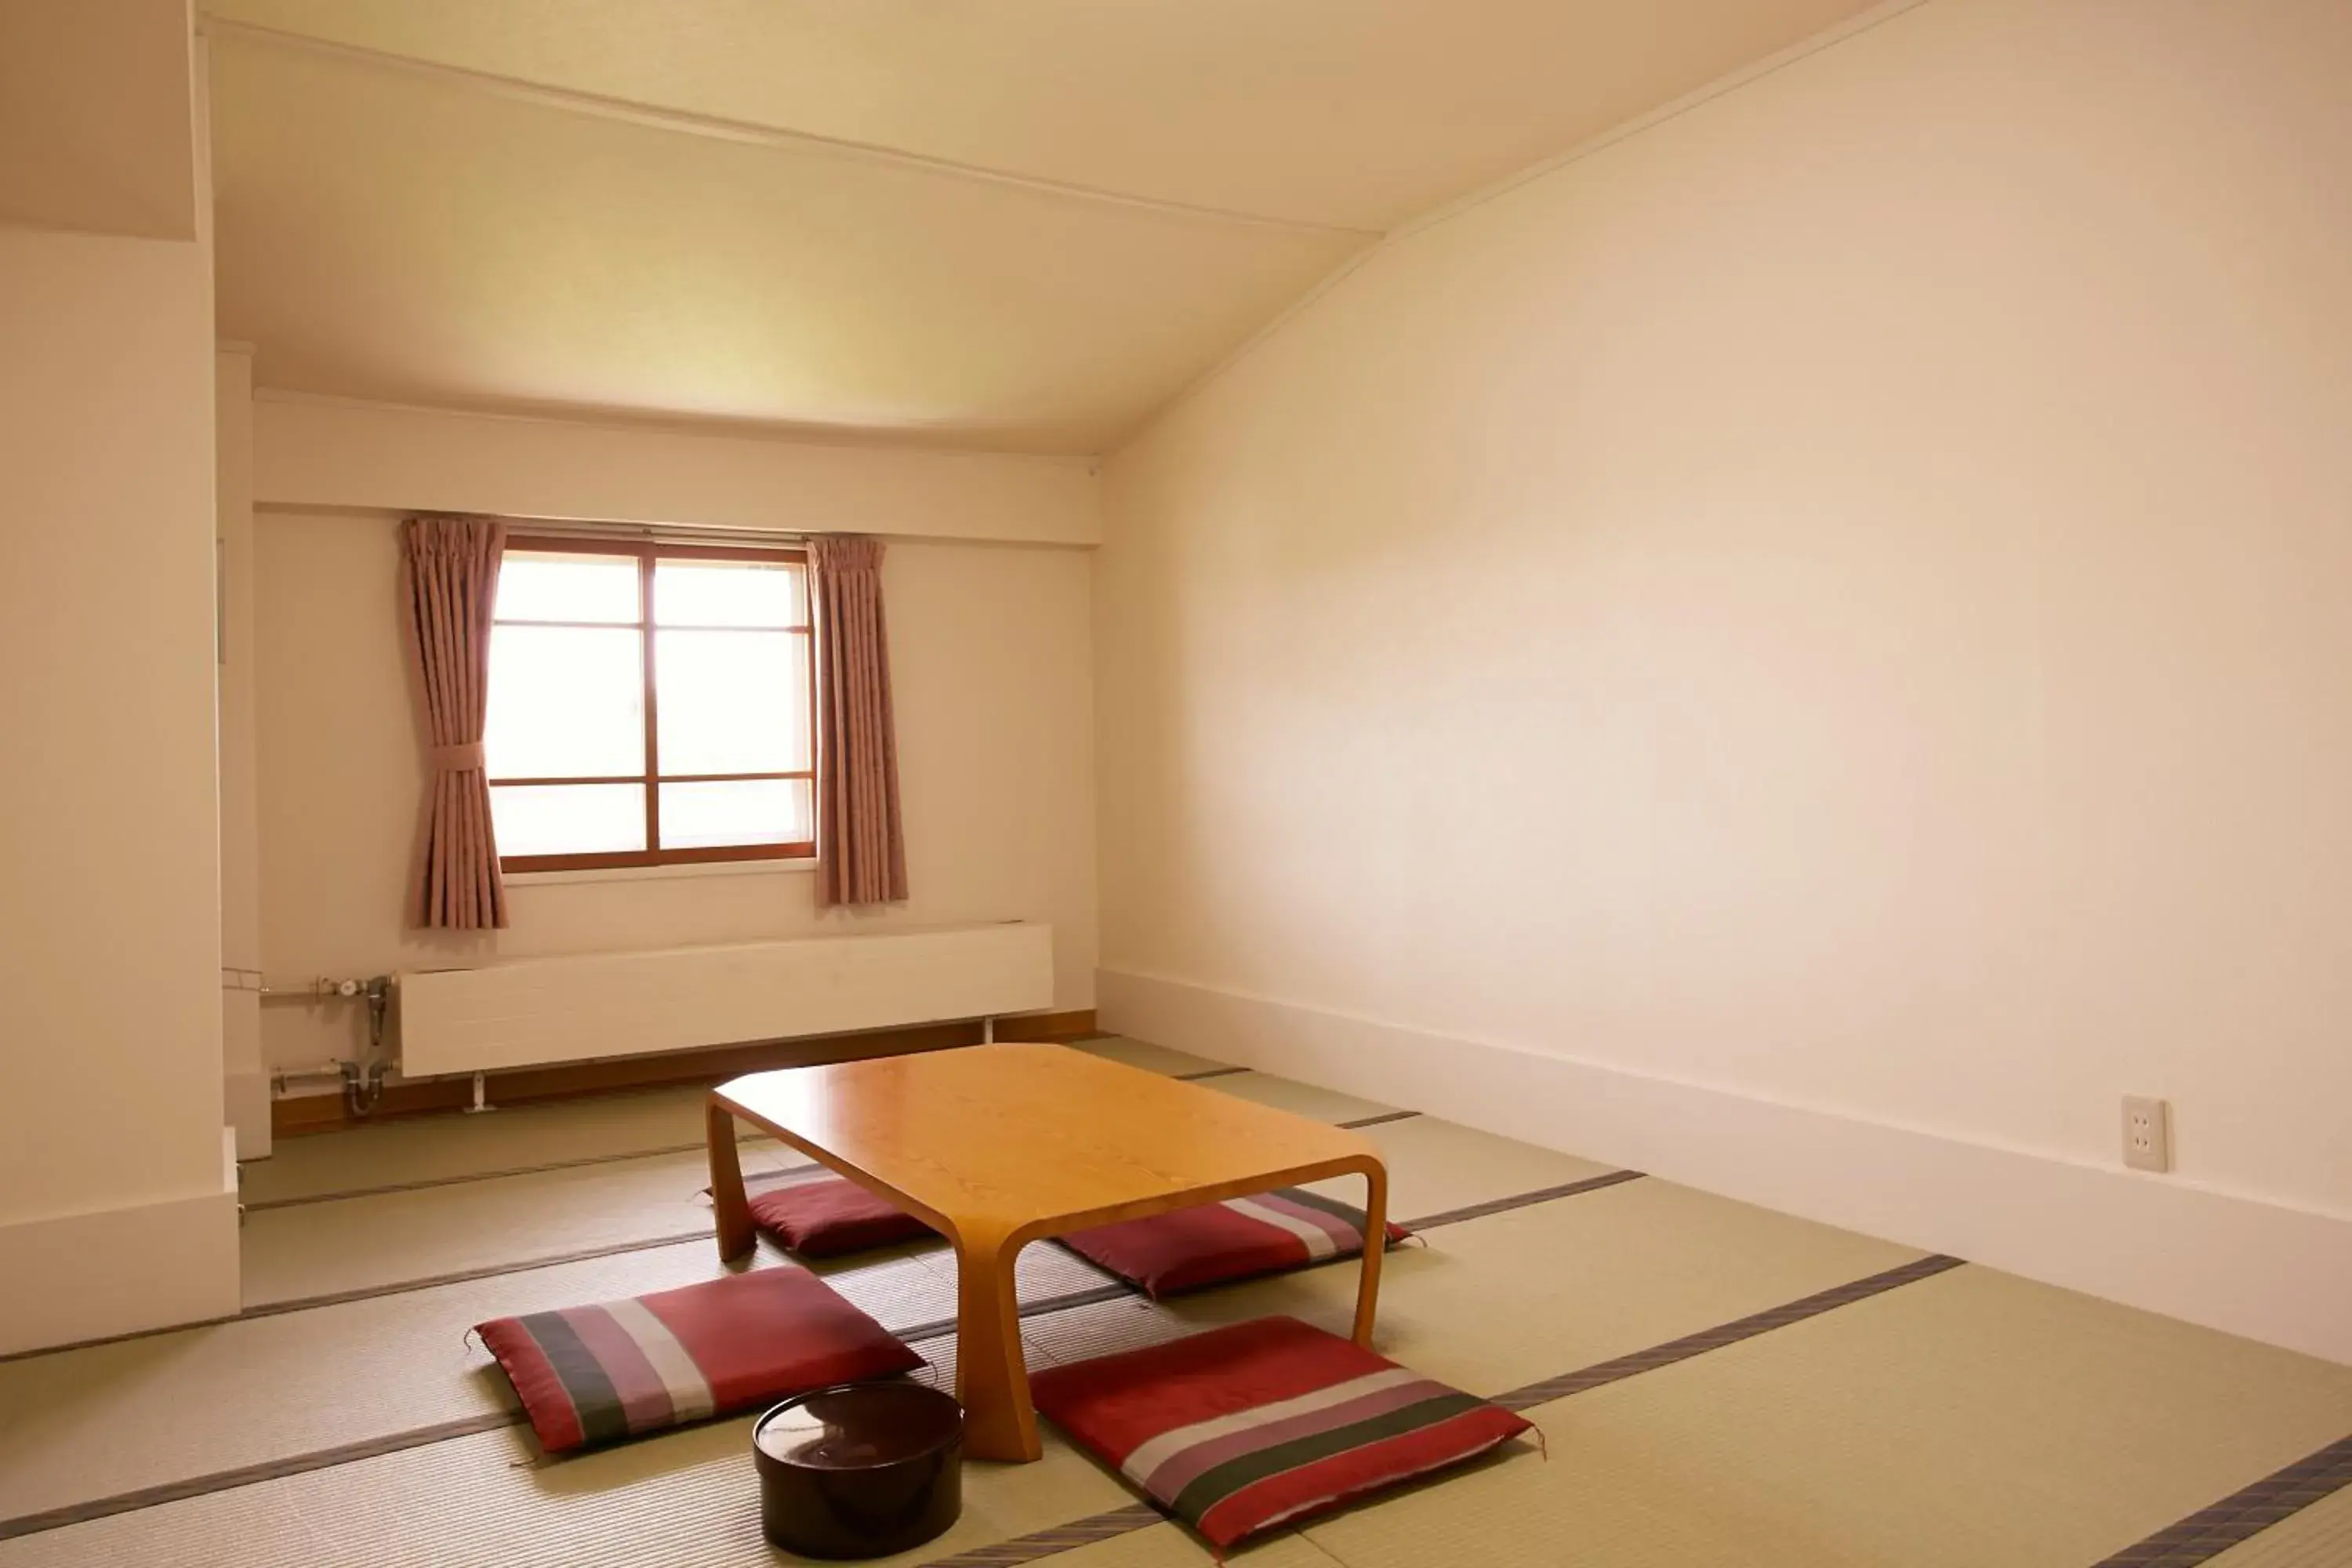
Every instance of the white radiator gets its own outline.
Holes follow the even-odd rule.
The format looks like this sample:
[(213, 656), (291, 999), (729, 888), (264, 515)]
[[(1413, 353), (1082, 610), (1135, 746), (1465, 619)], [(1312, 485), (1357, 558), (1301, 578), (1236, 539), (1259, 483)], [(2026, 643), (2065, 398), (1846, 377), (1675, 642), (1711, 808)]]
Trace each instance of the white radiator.
[(1024, 923), (522, 960), (476, 968), (404, 972), (398, 976), (402, 1071), (412, 1078), (478, 1071), (1045, 1010), (1054, 1001), (1051, 927)]

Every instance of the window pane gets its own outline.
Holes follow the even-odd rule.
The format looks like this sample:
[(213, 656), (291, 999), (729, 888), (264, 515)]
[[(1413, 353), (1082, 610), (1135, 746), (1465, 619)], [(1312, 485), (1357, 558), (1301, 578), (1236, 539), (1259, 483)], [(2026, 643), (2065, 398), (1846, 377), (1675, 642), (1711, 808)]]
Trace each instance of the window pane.
[(798, 564), (657, 559), (655, 573), (655, 617), (658, 626), (787, 626), (806, 625), (802, 567)]
[(641, 633), (634, 628), (584, 628), (500, 626), (493, 627), (485, 754), (490, 777), (553, 777), (640, 774), (645, 772)]
[(568, 555), (509, 551), (502, 559), (494, 615), (500, 620), (577, 621), (634, 624), (639, 621), (638, 561), (632, 557), (595, 554)]
[(502, 857), (640, 851), (645, 848), (645, 786), (638, 784), (492, 786), (490, 794), (497, 848)]
[(806, 636), (799, 633), (666, 629), (656, 632), (656, 659), (660, 768), (664, 775), (807, 771), (810, 733)]
[(661, 784), (661, 836), (666, 849), (761, 844), (810, 842), (813, 838), (811, 787), (806, 779)]

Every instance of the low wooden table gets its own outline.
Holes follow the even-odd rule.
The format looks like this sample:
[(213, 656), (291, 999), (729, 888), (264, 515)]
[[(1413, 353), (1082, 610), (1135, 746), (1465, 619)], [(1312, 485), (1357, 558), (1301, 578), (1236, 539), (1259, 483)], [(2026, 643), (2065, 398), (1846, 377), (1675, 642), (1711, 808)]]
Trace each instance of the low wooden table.
[[(967, 1411), (966, 1453), (975, 1458), (1033, 1461), (1042, 1454), (1025, 1367), (1014, 1286), (1014, 1261), (1024, 1244), (1058, 1234), (1351, 1173), (1367, 1178), (1366, 1237), (1381, 1237), (1385, 1223), (1387, 1173), (1376, 1148), (1361, 1136), (1287, 1112), (1052, 1044), (997, 1044), (751, 1074), (712, 1090), (707, 1118), (720, 1256), (735, 1259), (756, 1246), (736, 1149), (736, 1118), (752, 1123), (928, 1222), (955, 1246), (959, 1269), (959, 1396)], [(1353, 1335), (1370, 1345), (1383, 1247), (1364, 1247)]]

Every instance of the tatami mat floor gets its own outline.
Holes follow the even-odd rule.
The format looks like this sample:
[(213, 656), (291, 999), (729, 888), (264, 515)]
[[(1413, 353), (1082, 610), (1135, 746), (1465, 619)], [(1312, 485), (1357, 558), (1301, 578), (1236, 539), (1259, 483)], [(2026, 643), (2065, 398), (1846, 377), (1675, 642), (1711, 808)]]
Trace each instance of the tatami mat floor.
[[(1433, 1224), (1387, 1261), (1380, 1348), (1429, 1374), (1522, 1406), (1548, 1436), (1549, 1461), (1524, 1445), (1444, 1480), (1282, 1533), (1245, 1555), (1263, 1568), (1446, 1564), (2010, 1564), (2347, 1568), (2352, 1553), (2352, 1372), (1359, 1099), (1132, 1041), (1100, 1039), (1084, 1048), (1310, 1116), (1361, 1125), (1390, 1162), (1392, 1215)], [(716, 1276), (696, 1095), (662, 1092), (293, 1139), (247, 1174), (247, 1313), (230, 1321), (0, 1362), (0, 1564), (475, 1565), (763, 1564), (784, 1561), (759, 1537), (745, 1416), (556, 1463), (537, 1456), (502, 1380), (466, 1331), (481, 1319), (654, 1290)], [(1207, 1563), (1205, 1549), (1051, 1433), (1038, 1465), (969, 1467), (963, 1521), (906, 1564), (1052, 1562), (1058, 1568), (1159, 1568)], [(1344, 1329), (1355, 1289), (1352, 1266), (1309, 1270), (1155, 1306), (1058, 1247), (1033, 1246), (1021, 1259), (1025, 1347), (1038, 1367), (1276, 1311)], [(924, 1376), (952, 1384), (954, 1261), (938, 1244), (827, 1266), (830, 1281), (931, 1360)], [(761, 1142), (743, 1150), (748, 1175), (800, 1163), (793, 1151)], [(1087, 1521), (1090, 1543), (1020, 1541)], [(755, 1267), (794, 1267), (764, 1247)]]

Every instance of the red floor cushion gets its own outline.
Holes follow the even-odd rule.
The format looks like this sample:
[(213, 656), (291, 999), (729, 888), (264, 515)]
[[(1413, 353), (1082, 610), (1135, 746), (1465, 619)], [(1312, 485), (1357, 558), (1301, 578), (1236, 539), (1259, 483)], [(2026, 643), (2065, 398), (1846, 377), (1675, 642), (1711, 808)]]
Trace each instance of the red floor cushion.
[(771, 1403), (811, 1389), (894, 1375), (923, 1364), (920, 1357), (814, 1275), (798, 1268), (774, 1267), (624, 1300), (493, 1320), (476, 1328), (511, 1383), (544, 1450), (558, 1452), (616, 1440)]
[[(1361, 1210), (1305, 1189), (1287, 1188), (1072, 1233), (1058, 1238), (1065, 1247), (1142, 1288), (1155, 1299), (1224, 1282), (1360, 1255), (1366, 1216)], [(1391, 1247), (1411, 1237), (1405, 1228), (1391, 1223), (1385, 1230)]]
[(1160, 1507), (1191, 1525), (1221, 1551), (1256, 1531), (1314, 1514), (1468, 1458), (1532, 1428), (1522, 1416), (1395, 1364), (1347, 1341), (1289, 1317), (1260, 1319), (1135, 1351), (1044, 1370), (1032, 1376), (1035, 1406)]
[(855, 1183), (821, 1170), (792, 1173), (790, 1179), (752, 1191), (748, 1201), (754, 1226), (773, 1235), (785, 1248), (803, 1258), (826, 1258), (933, 1237), (936, 1234), (929, 1226)]

